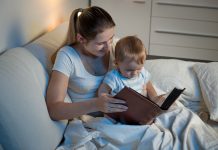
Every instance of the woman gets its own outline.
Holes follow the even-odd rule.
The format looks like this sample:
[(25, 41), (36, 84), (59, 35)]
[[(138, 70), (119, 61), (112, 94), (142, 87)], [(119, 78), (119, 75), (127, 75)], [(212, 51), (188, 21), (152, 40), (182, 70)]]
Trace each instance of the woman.
[[(126, 111), (127, 107), (123, 105), (125, 102), (121, 100), (113, 98), (109, 95), (103, 94), (97, 98), (97, 90), (105, 75), (112, 65), (112, 48), (115, 24), (112, 18), (106, 11), (98, 7), (94, 6), (84, 9), (78, 9), (74, 10), (70, 18), (67, 45), (60, 49), (57, 54), (47, 91), (46, 100), (49, 113), (51, 118), (54, 120), (71, 119), (82, 115), (100, 111), (105, 113)], [(72, 103), (63, 102), (68, 92), (72, 102)]]

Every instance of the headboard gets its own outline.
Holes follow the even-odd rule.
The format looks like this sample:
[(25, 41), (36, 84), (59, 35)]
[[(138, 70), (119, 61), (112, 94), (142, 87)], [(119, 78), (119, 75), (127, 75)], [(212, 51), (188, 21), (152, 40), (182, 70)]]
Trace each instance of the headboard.
[(44, 33), (54, 28), (61, 23), (68, 19), (73, 9), (80, 7), (88, 7), (88, 0), (1, 0), (0, 9), (0, 54), (6, 50), (15, 47), (22, 46), (33, 40)]
[(215, 62), (213, 61), (208, 60), (194, 59), (186, 58), (172, 57), (162, 56), (152, 55), (148, 55), (146, 59), (148, 60), (157, 59), (175, 59), (187, 61), (198, 62), (204, 62), (206, 63), (211, 62)]

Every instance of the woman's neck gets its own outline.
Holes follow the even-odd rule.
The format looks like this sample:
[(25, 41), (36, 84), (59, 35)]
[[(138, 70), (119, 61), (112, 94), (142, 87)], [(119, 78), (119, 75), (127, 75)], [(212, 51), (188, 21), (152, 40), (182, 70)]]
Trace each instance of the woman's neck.
[(92, 54), (86, 50), (85, 49), (82, 45), (78, 43), (78, 44), (73, 45), (72, 47), (73, 47), (77, 50), (79, 54), (85, 57), (91, 57), (89, 58), (94, 59), (99, 58), (99, 57)]
[(79, 44), (78, 44), (71, 46), (74, 47), (76, 49), (80, 56), (82, 62), (85, 68), (89, 73), (97, 76), (102, 75), (103, 75), (108, 71), (109, 65), (110, 52), (109, 52), (103, 56), (101, 57), (96, 56), (90, 53), (84, 49), (84, 47)]

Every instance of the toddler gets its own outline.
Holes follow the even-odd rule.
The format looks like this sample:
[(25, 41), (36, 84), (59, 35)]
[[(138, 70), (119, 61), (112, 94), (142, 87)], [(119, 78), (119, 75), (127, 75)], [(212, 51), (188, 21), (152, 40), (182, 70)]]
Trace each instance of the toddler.
[(115, 47), (115, 62), (116, 68), (107, 73), (102, 83), (99, 88), (98, 93), (100, 95), (104, 93), (110, 94), (113, 96), (115, 95), (122, 89), (126, 86), (131, 88), (147, 97), (151, 100), (155, 102), (158, 102), (162, 96), (162, 95), (158, 96), (150, 80), (150, 73), (144, 68), (144, 64), (146, 59), (146, 50), (141, 40), (135, 36), (128, 36), (123, 38), (118, 41)]

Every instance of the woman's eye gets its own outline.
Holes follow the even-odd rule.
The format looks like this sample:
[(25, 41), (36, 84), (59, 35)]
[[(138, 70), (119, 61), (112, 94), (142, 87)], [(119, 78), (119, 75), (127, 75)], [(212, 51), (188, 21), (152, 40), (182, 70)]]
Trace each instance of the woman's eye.
[(105, 45), (102, 43), (97, 43), (98, 47), (99, 46)]
[(97, 45), (101, 46), (107, 44), (112, 44), (113, 42), (113, 38), (107, 41), (108, 42), (97, 43)]

